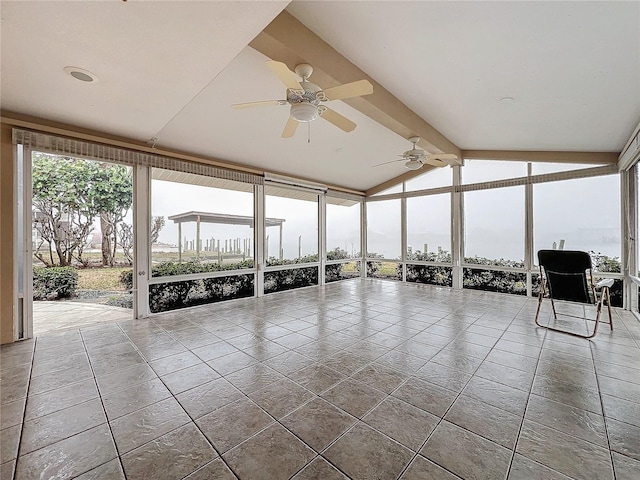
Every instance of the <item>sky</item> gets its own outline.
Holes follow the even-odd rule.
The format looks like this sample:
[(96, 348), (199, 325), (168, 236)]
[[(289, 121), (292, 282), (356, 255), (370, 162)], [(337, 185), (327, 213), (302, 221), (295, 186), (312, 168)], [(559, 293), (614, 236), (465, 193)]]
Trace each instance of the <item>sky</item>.
[[(564, 249), (592, 250), (620, 258), (620, 203), (619, 176), (612, 176), (563, 181), (534, 185), (534, 250), (550, 247), (564, 239)], [(468, 192), (464, 194), (465, 210), (465, 255), (522, 261), (524, 257), (524, 186)], [(252, 215), (253, 203), (251, 194), (153, 180), (152, 214), (168, 216), (192, 210), (243, 215)], [(412, 249), (422, 251), (426, 242), (429, 251), (450, 250), (450, 193), (407, 199), (408, 244)], [(300, 238), (302, 256), (317, 253), (317, 208), (312, 202), (267, 196), (265, 215), (283, 219), (283, 249), (285, 258), (296, 258)], [(368, 252), (395, 259), (400, 257), (400, 200), (369, 202)], [(358, 253), (358, 226), (359, 208), (328, 205), (327, 249), (338, 247)], [(464, 184), (526, 175), (526, 164), (503, 162), (472, 162), (463, 169)], [(201, 238), (251, 238), (252, 231), (247, 227), (235, 227), (224, 225), (202, 225)], [(413, 181), (417, 188), (441, 186), (450, 181), (445, 169), (434, 170), (433, 178)], [(176, 245), (177, 241), (177, 226), (168, 220), (160, 236), (160, 242)], [(279, 232), (277, 227), (269, 227), (267, 233), (269, 237), (269, 255), (277, 257)], [(535, 165), (534, 173), (547, 173), (568, 167), (551, 165)], [(195, 225), (184, 225), (183, 235), (195, 238)]]
[[(564, 240), (564, 249), (591, 250), (614, 257), (621, 257), (620, 227), (621, 223), (619, 175), (537, 184), (533, 186), (534, 208), (534, 250), (550, 248)], [(525, 211), (524, 186), (489, 189), (464, 193), (465, 217), (465, 255), (520, 261), (524, 260)], [(178, 227), (168, 216), (192, 211), (253, 216), (253, 198), (251, 193), (157, 180), (152, 180), (151, 215), (165, 217), (166, 223), (159, 236), (159, 243), (175, 247), (178, 243)], [(451, 195), (447, 193), (407, 199), (407, 244), (414, 251), (427, 249), (432, 252), (451, 249)], [(265, 208), (267, 217), (282, 219), (283, 255), (286, 260), (318, 253), (317, 205), (313, 202), (267, 195)], [(368, 203), (368, 253), (381, 254), (390, 259), (399, 259), (401, 254), (400, 199)], [(327, 209), (327, 249), (342, 248), (355, 256), (359, 251), (359, 206), (346, 207), (328, 204)], [(525, 176), (527, 167), (525, 162), (470, 161), (462, 168), (463, 184)], [(234, 239), (238, 239), (242, 250), (253, 251), (253, 230), (245, 225), (200, 224), (203, 245), (212, 240), (230, 249)], [(451, 168), (435, 169), (407, 183), (407, 191), (451, 185)], [(278, 257), (280, 227), (267, 227), (268, 243), (268, 256)], [(584, 165), (533, 164), (533, 174), (589, 167)], [(194, 241), (196, 234), (196, 223), (184, 223), (182, 229), (183, 240)], [(130, 211), (125, 221), (132, 222)]]

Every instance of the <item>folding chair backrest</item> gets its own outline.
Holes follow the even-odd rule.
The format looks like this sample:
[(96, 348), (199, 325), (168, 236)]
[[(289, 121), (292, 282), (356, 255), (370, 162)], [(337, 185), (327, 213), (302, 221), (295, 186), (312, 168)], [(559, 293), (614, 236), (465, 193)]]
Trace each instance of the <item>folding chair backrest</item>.
[(538, 255), (539, 265), (543, 268), (547, 283), (549, 294), (552, 299), (592, 304), (595, 300), (589, 282), (591, 274), (591, 259), (588, 252), (559, 250), (539, 250)]

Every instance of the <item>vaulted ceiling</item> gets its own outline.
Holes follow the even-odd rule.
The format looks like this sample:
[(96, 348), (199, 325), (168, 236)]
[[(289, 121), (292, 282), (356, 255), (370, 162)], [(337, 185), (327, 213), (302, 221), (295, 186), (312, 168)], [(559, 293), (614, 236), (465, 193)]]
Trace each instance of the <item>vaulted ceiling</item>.
[[(391, 179), (415, 175), (398, 162), (378, 167), (373, 165), (394, 159), (410, 147), (407, 137), (420, 135), (420, 146), (432, 153), (482, 154), (534, 158), (536, 152), (557, 152), (545, 158), (571, 159), (567, 152), (594, 152), (579, 158), (611, 159), (596, 152), (619, 152), (640, 118), (640, 2), (564, 2), (266, 1), (127, 1), (1, 1), (0, 8), (2, 33), (0, 106), (5, 117), (24, 115), (122, 137), (143, 145), (155, 138), (156, 150), (178, 151), (360, 191), (366, 191)], [(320, 119), (299, 128), (292, 139), (279, 138), (290, 112), (286, 105), (233, 111), (230, 104), (284, 98), (286, 88), (264, 63), (270, 59), (286, 62), (290, 69), (303, 62), (314, 65), (311, 81), (324, 88), (365, 78), (375, 86), (373, 95), (330, 103), (330, 107), (358, 124), (349, 134)], [(98, 82), (80, 82), (64, 72), (68, 65), (94, 73)]]

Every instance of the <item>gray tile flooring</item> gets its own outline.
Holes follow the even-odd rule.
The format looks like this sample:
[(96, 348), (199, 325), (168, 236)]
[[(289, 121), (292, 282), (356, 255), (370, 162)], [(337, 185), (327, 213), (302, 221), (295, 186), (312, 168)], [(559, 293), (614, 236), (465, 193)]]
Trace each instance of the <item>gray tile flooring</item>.
[(1, 433), (0, 478), (163, 479), (398, 479), (640, 479), (640, 323), (628, 312), (616, 310), (614, 333), (604, 324), (593, 342), (534, 327), (536, 301), (532, 299), (473, 291), (461, 291), (375, 280), (356, 280), (157, 315), (148, 320), (125, 320), (52, 333), (1, 348)]
[(33, 330), (34, 336), (53, 333), (73, 327), (78, 328), (97, 324), (95, 323), (125, 320), (132, 318), (132, 310), (124, 308), (115, 307), (102, 304), (82, 303), (71, 301), (35, 301), (33, 304)]

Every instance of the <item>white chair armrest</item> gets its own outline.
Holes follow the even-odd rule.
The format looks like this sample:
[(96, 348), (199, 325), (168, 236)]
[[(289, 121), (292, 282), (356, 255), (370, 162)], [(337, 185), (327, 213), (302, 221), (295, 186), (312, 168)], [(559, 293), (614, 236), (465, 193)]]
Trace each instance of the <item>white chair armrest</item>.
[(607, 279), (603, 279), (596, 283), (595, 287), (596, 289), (604, 287), (610, 288), (612, 287), (614, 283), (614, 279), (609, 278)]

